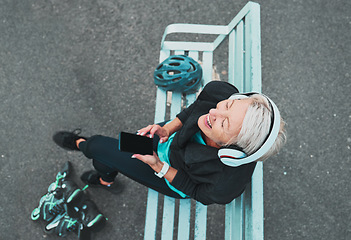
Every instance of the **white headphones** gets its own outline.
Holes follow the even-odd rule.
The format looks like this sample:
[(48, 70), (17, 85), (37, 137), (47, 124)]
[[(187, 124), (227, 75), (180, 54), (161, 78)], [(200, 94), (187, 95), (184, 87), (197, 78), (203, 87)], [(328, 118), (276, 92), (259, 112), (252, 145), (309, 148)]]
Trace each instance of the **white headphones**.
[[(252, 154), (248, 156), (242, 151), (241, 151), (235, 146), (227, 146), (219, 149), (218, 155), (223, 164), (233, 167), (237, 167), (241, 165), (253, 162), (262, 157), (266, 153), (267, 153), (274, 143), (278, 136), (280, 128), (280, 114), (278, 109), (274, 102), (269, 98), (265, 95), (261, 94), (266, 98), (271, 106), (272, 110), (272, 123), (271, 128), (266, 140), (258, 150)], [(232, 95), (229, 99), (239, 99), (248, 98), (249, 96), (258, 93), (247, 93), (243, 94), (236, 94)]]

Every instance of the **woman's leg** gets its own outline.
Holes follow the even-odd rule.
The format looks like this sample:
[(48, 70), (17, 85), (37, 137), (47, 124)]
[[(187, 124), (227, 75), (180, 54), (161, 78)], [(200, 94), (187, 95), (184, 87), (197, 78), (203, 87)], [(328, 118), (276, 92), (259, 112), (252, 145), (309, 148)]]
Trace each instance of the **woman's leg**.
[[(93, 165), (95, 169), (99, 174), (101, 178), (101, 179), (100, 182), (103, 184), (105, 181), (106, 185), (113, 183), (118, 173), (119, 172), (111, 168), (106, 166), (107, 165), (102, 164), (98, 161), (93, 159)], [(101, 180), (103, 181), (101, 182)]]
[[(163, 194), (176, 198), (181, 198), (178, 194), (169, 188), (164, 179), (158, 178), (154, 173), (153, 169), (146, 164), (139, 160), (131, 157), (133, 153), (122, 152), (118, 150), (118, 140), (113, 138), (97, 135), (79, 143), (79, 148), (84, 154), (87, 157), (94, 160), (94, 166), (98, 164), (98, 171), (104, 169), (104, 173), (110, 173), (104, 176), (107, 180), (111, 180), (110, 177), (114, 179), (113, 172), (117, 173), (120, 172), (126, 176), (138, 182)], [(154, 149), (156, 147), (159, 140), (156, 136), (154, 139)]]

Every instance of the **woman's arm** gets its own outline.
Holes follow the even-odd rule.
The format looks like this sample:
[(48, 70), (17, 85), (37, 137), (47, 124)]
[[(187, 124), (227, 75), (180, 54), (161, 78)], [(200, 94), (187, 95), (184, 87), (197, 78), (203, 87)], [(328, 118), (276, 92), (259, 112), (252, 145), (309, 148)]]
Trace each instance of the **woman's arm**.
[[(170, 166), (167, 172), (164, 176), (174, 187), (191, 197), (200, 202), (206, 205), (214, 203), (222, 204), (226, 204), (232, 201), (233, 199), (241, 194), (245, 185), (239, 184), (236, 186), (231, 183), (229, 185), (227, 181), (222, 181), (221, 185), (216, 187), (213, 183), (196, 183), (189, 177), (187, 173), (182, 170), (178, 170)], [(154, 171), (158, 173), (162, 170), (164, 163), (160, 161), (155, 151), (153, 155), (146, 155), (134, 154), (132, 157), (140, 160), (149, 165)], [(237, 191), (233, 191), (233, 190), (237, 188)]]
[(170, 122), (163, 126), (163, 127), (167, 132), (168, 130), (168, 135), (170, 136), (174, 133), (178, 131), (183, 125), (179, 118), (177, 117)]
[[(168, 180), (171, 184), (178, 171), (174, 168), (170, 166), (167, 172), (164, 176), (164, 178)], [(164, 163), (162, 162), (158, 159), (154, 165), (150, 165), (150, 166), (154, 171), (158, 173), (162, 170)]]
[[(150, 125), (146, 127), (139, 130), (138, 129), (138, 134), (142, 136), (144, 136), (146, 135), (150, 137), (151, 138), (153, 138), (154, 134), (157, 134), (160, 138), (160, 142), (166, 142), (171, 135), (175, 132), (179, 130), (183, 125), (179, 118), (176, 117), (176, 118), (162, 127), (156, 124)], [(147, 132), (148, 133), (150, 134), (147, 135)]]

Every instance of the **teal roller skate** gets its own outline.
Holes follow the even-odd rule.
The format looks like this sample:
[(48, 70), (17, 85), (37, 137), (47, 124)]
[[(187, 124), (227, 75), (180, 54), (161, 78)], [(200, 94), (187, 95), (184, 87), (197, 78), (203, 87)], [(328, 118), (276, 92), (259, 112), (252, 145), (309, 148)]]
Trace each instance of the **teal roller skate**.
[(66, 162), (63, 167), (61, 171), (57, 173), (56, 177), (56, 181), (50, 184), (48, 188), (48, 193), (47, 193), (42, 197), (41, 198), (39, 202), (39, 206), (32, 211), (31, 215), (31, 219), (34, 220), (38, 220), (41, 216), (43, 220), (48, 221), (52, 220), (54, 217), (64, 211), (63, 206), (63, 201), (61, 198), (60, 193), (56, 191), (59, 187), (60, 186), (62, 181), (70, 174), (71, 170), (71, 166), (70, 162)]
[(47, 233), (56, 233), (58, 236), (63, 237), (67, 236), (71, 232), (75, 232), (78, 236), (79, 240), (91, 240), (91, 232), (96, 232), (102, 229), (105, 225), (107, 220), (98, 209), (95, 203), (87, 198), (83, 191), (88, 187), (86, 186), (81, 190), (77, 185), (77, 184), (67, 178), (72, 170), (71, 163), (67, 162), (56, 176), (56, 181), (50, 184), (48, 191), (39, 201), (39, 206), (32, 211), (31, 218), (33, 220), (43, 219), (48, 222), (44, 230)]
[(59, 215), (51, 222), (45, 227), (45, 232), (50, 233), (55, 232), (57, 236), (61, 237), (65, 237), (72, 232), (77, 234), (79, 240), (90, 240), (92, 233), (97, 232), (104, 228), (106, 224), (106, 219), (103, 215), (98, 209), (95, 203), (84, 196), (80, 202), (76, 202), (76, 204), (71, 204), (69, 207), (67, 203), (65, 206), (66, 212), (61, 216)]
[(78, 215), (78, 221), (84, 226), (81, 226), (81, 230), (85, 230), (84, 229), (88, 230), (92, 232), (97, 232), (104, 228), (106, 224), (106, 220), (107, 220), (99, 210), (94, 202), (88, 199), (87, 199), (80, 204), (75, 210), (77, 211)]
[(58, 217), (47, 225), (45, 228), (45, 232), (48, 233), (54, 233), (54, 232), (60, 237), (65, 237), (69, 234), (67, 233), (73, 232), (78, 233), (78, 230), (80, 226), (80, 224), (77, 219), (73, 218), (72, 218), (66, 213), (64, 213), (62, 217)]
[(64, 204), (73, 204), (81, 198), (83, 193), (82, 191), (74, 182), (67, 180), (67, 178), (72, 168), (70, 162), (66, 162), (63, 167), (61, 171), (56, 175), (56, 181), (51, 184), (48, 189), (48, 193), (47, 193), (41, 198), (39, 202), (39, 206), (32, 211), (31, 218), (33, 220), (37, 220), (41, 218), (46, 221), (52, 221), (56, 216), (61, 215), (65, 212)]

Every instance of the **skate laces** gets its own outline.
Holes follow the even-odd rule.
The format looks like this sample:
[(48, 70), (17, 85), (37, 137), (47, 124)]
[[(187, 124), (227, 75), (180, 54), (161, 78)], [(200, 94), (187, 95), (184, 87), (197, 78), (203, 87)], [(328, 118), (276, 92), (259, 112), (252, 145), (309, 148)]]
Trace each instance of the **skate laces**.
[(72, 218), (67, 215), (66, 217), (65, 215), (65, 221), (67, 225), (66, 229), (69, 231), (73, 231), (76, 230), (79, 223), (77, 219)]
[(63, 213), (65, 211), (64, 206), (64, 201), (61, 199), (57, 201), (53, 203), (52, 202), (52, 206), (53, 207), (49, 208), (49, 213), (52, 214), (56, 215), (59, 214)]
[(78, 229), (79, 224), (78, 220), (74, 219), (67, 215), (64, 215), (63, 217), (58, 224), (57, 228), (56, 229), (56, 233), (61, 237), (66, 237), (67, 233), (70, 232), (74, 231)]

